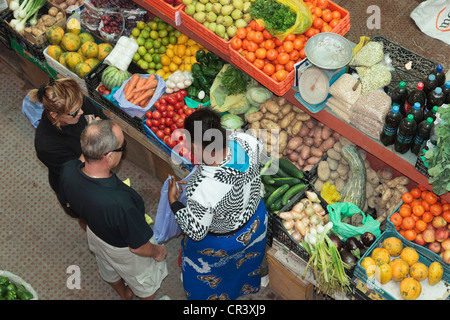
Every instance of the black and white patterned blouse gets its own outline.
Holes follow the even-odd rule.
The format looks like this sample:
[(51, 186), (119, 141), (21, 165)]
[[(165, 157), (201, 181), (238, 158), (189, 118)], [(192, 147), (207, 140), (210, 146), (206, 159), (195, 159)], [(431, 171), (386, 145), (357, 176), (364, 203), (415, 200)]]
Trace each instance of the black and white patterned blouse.
[(262, 143), (255, 136), (241, 132), (232, 132), (229, 137), (229, 141), (236, 141), (248, 155), (248, 168), (244, 171), (226, 165), (230, 159), (229, 154), (219, 166), (199, 165), (186, 185), (186, 197), (187, 201), (185, 207), (178, 201), (171, 205), (176, 220), (180, 227), (192, 240), (197, 241), (202, 239), (208, 234), (222, 235), (232, 233), (246, 224), (256, 210), (261, 199), (260, 192), (260, 154), (263, 149)]

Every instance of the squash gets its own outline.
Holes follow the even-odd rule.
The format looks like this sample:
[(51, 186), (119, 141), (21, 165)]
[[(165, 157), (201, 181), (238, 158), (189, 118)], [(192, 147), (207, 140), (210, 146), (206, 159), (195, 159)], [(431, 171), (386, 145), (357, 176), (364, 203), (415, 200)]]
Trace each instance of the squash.
[(127, 71), (122, 71), (117, 68), (114, 66), (109, 66), (103, 71), (102, 78), (102, 82), (104, 86), (110, 90), (115, 87), (120, 87), (124, 81), (126, 81), (132, 75)]
[(401, 281), (400, 286), (400, 293), (403, 299), (408, 300), (416, 300), (419, 296), (421, 292), (422, 288), (419, 282), (413, 278), (409, 277)]
[(366, 202), (366, 169), (363, 161), (360, 154), (353, 145), (347, 145), (342, 148), (341, 155), (348, 163), (350, 170), (349, 178), (341, 193), (340, 202), (350, 202), (356, 205), (360, 210), (364, 211)]

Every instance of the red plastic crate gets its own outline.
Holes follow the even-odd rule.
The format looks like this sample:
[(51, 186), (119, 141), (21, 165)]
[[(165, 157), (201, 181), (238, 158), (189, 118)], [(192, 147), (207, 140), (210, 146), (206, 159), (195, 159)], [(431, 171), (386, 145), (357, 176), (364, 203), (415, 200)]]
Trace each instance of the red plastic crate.
[[(240, 53), (229, 46), (229, 54), (232, 62), (237, 66), (274, 93), (280, 96), (285, 94), (294, 84), (295, 70), (291, 71), (284, 81), (278, 82), (274, 80), (245, 59)], [(338, 10), (341, 14), (341, 22), (331, 31), (344, 36), (350, 29), (350, 15), (348, 11), (329, 0), (329, 9), (333, 11)]]
[(215, 48), (217, 49), (226, 55), (229, 55), (229, 45), (230, 41), (227, 41), (221, 37), (220, 37), (213, 32), (208, 29), (198, 22), (193, 18), (184, 12), (184, 7), (181, 12), (181, 16), (182, 22), (186, 27), (196, 34), (200, 36), (204, 39)]
[(143, 1), (149, 4), (163, 14), (168, 17), (172, 20), (175, 20), (175, 16), (176, 12), (181, 11), (179, 12), (184, 11), (184, 4), (178, 5), (180, 6), (175, 7), (169, 4), (168, 4), (162, 0), (145, 0)]

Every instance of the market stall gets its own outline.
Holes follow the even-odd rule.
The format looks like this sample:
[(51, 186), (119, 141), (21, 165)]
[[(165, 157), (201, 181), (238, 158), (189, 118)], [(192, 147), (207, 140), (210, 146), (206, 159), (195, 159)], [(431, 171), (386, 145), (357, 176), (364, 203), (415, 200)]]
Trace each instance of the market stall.
[[(14, 11), (8, 9), (1, 14), (1, 23), (13, 46), (27, 49), (48, 75), (75, 78), (88, 96), (119, 124), (132, 141), (130, 158), (143, 168), (151, 167), (163, 182), (170, 172), (184, 178), (199, 161), (176, 129), (183, 129), (184, 119), (200, 107), (212, 108), (222, 114), (222, 125), (231, 130), (241, 129), (250, 130), (262, 139), (271, 158), (261, 165), (262, 195), (269, 212), (269, 273), (274, 290), (284, 291), (284, 299), (313, 299), (320, 295), (336, 299), (448, 299), (450, 244), (449, 236), (450, 216), (448, 180), (438, 178), (448, 173), (441, 163), (448, 146), (448, 104), (450, 86), (440, 65), (379, 36), (354, 45), (343, 37), (350, 28), (350, 12), (331, 1), (273, 2), (272, 12), (260, 1), (234, 1), (230, 4), (207, 2), (166, 2), (159, 0), (106, 2), (88, 0), (81, 2), (45, 3), (31, 14), (42, 19), (54, 7), (55, 20), (41, 31), (16, 29), (13, 22)], [(415, 102), (419, 102), (420, 119), (406, 116), (413, 111)], [(397, 113), (403, 114), (391, 129), (386, 116), (394, 118)], [(280, 166), (269, 175), (263, 172), (273, 163)], [(295, 289), (286, 293), (282, 286), (295, 283)], [(397, 95), (404, 86), (409, 93), (401, 98)], [(61, 11), (67, 13), (59, 21), (55, 16)], [(407, 126), (413, 121), (415, 125), (413, 130)], [(426, 127), (428, 115), (433, 118)], [(385, 140), (382, 134), (394, 137)]]

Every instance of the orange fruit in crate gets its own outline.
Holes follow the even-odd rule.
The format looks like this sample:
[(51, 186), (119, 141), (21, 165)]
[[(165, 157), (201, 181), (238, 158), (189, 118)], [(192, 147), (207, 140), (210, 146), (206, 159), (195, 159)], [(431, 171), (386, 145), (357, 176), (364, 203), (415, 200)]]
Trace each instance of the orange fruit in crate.
[(396, 212), (391, 215), (390, 220), (394, 225), (396, 227), (400, 227), (400, 226), (402, 223), (403, 218), (402, 217), (399, 213)]
[(422, 263), (418, 262), (415, 262), (410, 268), (410, 276), (416, 280), (419, 281), (423, 281), (421, 280), (427, 279), (428, 275), (428, 269), (426, 265)]
[(391, 266), (392, 272), (392, 280), (399, 282), (408, 277), (409, 273), (409, 267), (408, 263), (403, 260), (399, 258), (397, 258), (392, 260), (389, 264)]
[(75, 52), (69, 52), (65, 59), (66, 67), (72, 71), (74, 71), (77, 64), (83, 62), (84, 62), (84, 60), (82, 56), (79, 53)]
[(391, 266), (387, 263), (381, 263), (375, 270), (375, 277), (381, 284), (385, 284), (389, 282), (392, 278), (392, 270)]
[(411, 266), (419, 260), (419, 256), (417, 252), (414, 248), (410, 247), (405, 247), (402, 251), (400, 255), (400, 258), (408, 263), (409, 266)]
[(50, 45), (47, 50), (48, 55), (57, 61), (59, 61), (59, 59), (63, 52), (62, 48), (58, 45)]
[(98, 46), (95, 42), (89, 41), (88, 41), (81, 45), (81, 51), (83, 55), (87, 58), (94, 58), (98, 56), (98, 52), (99, 50)]
[(73, 52), (77, 51), (80, 48), (81, 44), (81, 40), (77, 34), (73, 33), (65, 33), (63, 37), (62, 38), (60, 43), (63, 50)]
[(372, 251), (371, 256), (371, 257), (375, 262), (378, 266), (379, 266), (384, 263), (386, 264), (389, 263), (390, 259), (390, 255), (387, 249), (383, 248), (376, 248)]
[(413, 229), (415, 225), (415, 221), (414, 218), (410, 217), (403, 218), (403, 219), (401, 227), (406, 230), (408, 230)]
[(91, 68), (87, 63), (83, 62), (81, 62), (76, 65), (74, 69), (75, 73), (81, 78), (83, 79), (86, 74), (91, 70)]
[(47, 40), (48, 40), (50, 44), (57, 45), (59, 45), (65, 33), (63, 29), (61, 27), (57, 26), (54, 25), (54, 26), (49, 27), (46, 32)]
[(409, 277), (405, 279), (400, 283), (400, 293), (403, 299), (408, 300), (416, 300), (419, 296), (421, 292), (421, 286), (419, 282), (413, 278)]
[(395, 257), (399, 256), (403, 248), (403, 244), (401, 240), (395, 237), (389, 237), (384, 240), (382, 244), (382, 247), (388, 251), (389, 255)]

